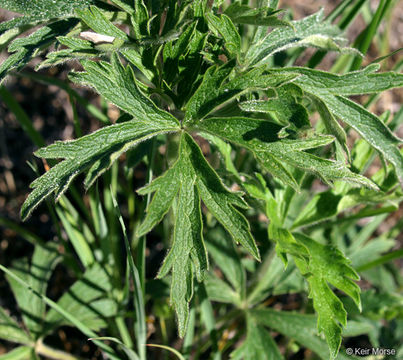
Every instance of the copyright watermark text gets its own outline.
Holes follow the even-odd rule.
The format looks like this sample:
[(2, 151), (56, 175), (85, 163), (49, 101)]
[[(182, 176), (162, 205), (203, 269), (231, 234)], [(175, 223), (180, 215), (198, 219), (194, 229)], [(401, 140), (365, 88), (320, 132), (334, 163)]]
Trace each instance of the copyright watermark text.
[(362, 356), (376, 355), (387, 356), (392, 356), (396, 355), (396, 349), (380, 348), (347, 348), (345, 351), (347, 355)]

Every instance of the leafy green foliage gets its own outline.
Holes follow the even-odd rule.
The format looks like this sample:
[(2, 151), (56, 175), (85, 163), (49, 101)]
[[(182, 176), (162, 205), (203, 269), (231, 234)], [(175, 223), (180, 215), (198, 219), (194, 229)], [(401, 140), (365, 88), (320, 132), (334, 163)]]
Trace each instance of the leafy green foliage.
[(1, 7), (10, 11), (26, 15), (36, 16), (49, 19), (54, 18), (60, 17), (66, 15), (72, 15), (76, 9), (85, 7), (89, 5), (93, 1), (89, 0), (77, 0), (70, 2), (63, 0), (33, 0), (28, 2), (24, 0), (2, 0), (0, 3)]
[[(116, 304), (110, 299), (101, 298), (106, 292), (111, 291), (111, 284), (108, 278), (108, 274), (99, 265), (94, 265), (85, 272), (81, 280), (76, 281), (70, 288), (57, 302), (64, 310), (74, 315), (86, 324), (87, 327), (96, 331), (105, 326), (105, 320), (109, 317), (116, 315)], [(45, 331), (49, 331), (62, 325), (74, 325), (54, 309), (51, 309), (46, 316), (46, 324)], [(83, 303), (89, 304), (87, 306), (83, 307)]]
[[(291, 312), (277, 311), (270, 309), (265, 309), (261, 310), (254, 310), (251, 312), (251, 316), (257, 323), (271, 328), (293, 338), (297, 341), (311, 349), (320, 356), (321, 359), (329, 359), (331, 356), (325, 342), (316, 334), (315, 325), (316, 320), (314, 316), (293, 313)], [(336, 358), (341, 360), (351, 358), (340, 353)]]
[(256, 323), (252, 318), (248, 317), (247, 322), (247, 336), (245, 342), (235, 351), (231, 355), (231, 359), (253, 359), (266, 360), (270, 359), (274, 360), (278, 360), (283, 358), (281, 354), (274, 341), (266, 329)]
[[(200, 353), (217, 359), (229, 352), (234, 359), (279, 359), (283, 358), (266, 326), (315, 351), (322, 358), (346, 358), (339, 352), (343, 334), (377, 333), (357, 315), (349, 329), (347, 313), (354, 315), (361, 306), (359, 276), (351, 264), (363, 270), (361, 275), (384, 291), (396, 286), (392, 269), (382, 266), (401, 253), (382, 254), (392, 249), (399, 224), (384, 236), (367, 243), (372, 231), (357, 232), (356, 219), (387, 214), (397, 209), (402, 197), (403, 161), (399, 138), (392, 132), (402, 120), (401, 114), (387, 123), (388, 113), (378, 117), (349, 97), (373, 93), (372, 101), (382, 91), (403, 86), (403, 75), (393, 72), (377, 73), (378, 65), (340, 75), (303, 67), (278, 67), (277, 53), (291, 65), (304, 47), (315, 47), (321, 49), (308, 63), (315, 64), (328, 51), (360, 53), (343, 47), (346, 40), (339, 36), (364, 2), (356, 0), (338, 27), (329, 21), (341, 14), (339, 8), (325, 21), (322, 11), (298, 21), (287, 21), (277, 9), (278, 1), (167, 1), (1, 1), (1, 7), (24, 15), (0, 25), (1, 47), (7, 47), (10, 55), (0, 66), (0, 80), (25, 66), (32, 59), (54, 44), (55, 48), (37, 65), (38, 69), (78, 60), (83, 70), (69, 73), (70, 81), (90, 88), (121, 111), (117, 122), (111, 125), (106, 115), (84, 100), (71, 87), (37, 75), (38, 80), (67, 90), (77, 120), (76, 99), (107, 126), (75, 139), (42, 147), (42, 138), (6, 90), (0, 93), (39, 148), (34, 155), (49, 160), (51, 168), (31, 184), (32, 190), (20, 211), (23, 221), (52, 193), (58, 201), (53, 216), (57, 230), (60, 222), (65, 230), (58, 235), (70, 256), (61, 256), (44, 242), (14, 226), (13, 228), (38, 245), (30, 262), (18, 259), (12, 271), (1, 267), (8, 275), (27, 332), (0, 307), (0, 337), (25, 345), (14, 352), (17, 358), (42, 342), (42, 338), (61, 325), (75, 326), (114, 359), (119, 355), (101, 341), (112, 340), (130, 359), (146, 359), (145, 304), (151, 297), (153, 310), (159, 315), (162, 338), (168, 339), (165, 320), (171, 317), (163, 302), (170, 288), (170, 303), (175, 309), (180, 338), (185, 336), (183, 353), (190, 356), (189, 346), (199, 339), (210, 339)], [(317, 317), (267, 309), (276, 294), (303, 293), (308, 289)], [(76, 282), (55, 302), (46, 297), (46, 285), (52, 270), (59, 258), (77, 274)], [(169, 250), (152, 285), (146, 278), (145, 262), (146, 238), (153, 239), (157, 234)], [(102, 179), (86, 196), (91, 212), (71, 182), (83, 173), (86, 191)], [(385, 166), (369, 178), (363, 175), (379, 152)], [(374, 34), (386, 5), (382, 1), (366, 33)], [(144, 163), (148, 172), (140, 178), (148, 183), (135, 193), (139, 178), (132, 168)], [(215, 322), (212, 301), (219, 302), (218, 314), (233, 307), (230, 318)], [(197, 308), (208, 336), (195, 336)], [(218, 341), (218, 334), (225, 340), (224, 326), (237, 328), (236, 339)], [(316, 176), (328, 188), (315, 192), (311, 186)], [(350, 127), (362, 137), (349, 148)], [(111, 330), (112, 337), (97, 337), (96, 331)], [(355, 47), (366, 52), (369, 36)], [(124, 168), (117, 160), (126, 153), (128, 160)], [(120, 215), (117, 200), (128, 200)], [(316, 123), (309, 120), (315, 111), (321, 117)], [(315, 327), (325, 336), (327, 344), (317, 336)], [(39, 25), (28, 37), (23, 33)], [(127, 214), (129, 225), (127, 231), (123, 220)], [(29, 288), (36, 296), (33, 301), (27, 292)], [(132, 333), (138, 346), (135, 354)], [(332, 291), (333, 286), (347, 296)], [(126, 327), (134, 322), (134, 332)], [(339, 7), (349, 8), (346, 0)], [(239, 339), (243, 344), (233, 350)], [(121, 245), (122, 229), (125, 247)], [(353, 70), (360, 61), (354, 60)]]
[(188, 315), (188, 305), (193, 293), (193, 270), (199, 282), (203, 280), (204, 274), (208, 267), (207, 255), (202, 235), (202, 222), (200, 208), (201, 199), (214, 216), (221, 222), (237, 243), (241, 243), (256, 259), (260, 257), (246, 220), (233, 206), (244, 208), (246, 205), (238, 194), (232, 193), (226, 188), (217, 175), (204, 158), (199, 147), (188, 134), (184, 133), (181, 136), (178, 160), (162, 177), (155, 179), (150, 185), (138, 191), (142, 195), (152, 192), (156, 192), (147, 210), (147, 216), (137, 231), (139, 235), (149, 232), (162, 218), (167, 212), (178, 193), (175, 218), (175, 226), (171, 249), (166, 258), (158, 276), (164, 277), (171, 270), (172, 276), (171, 302), (175, 306), (178, 317), (179, 333), (183, 336), (186, 326)]
[(265, 120), (254, 119), (243, 117), (232, 117), (230, 118), (210, 118), (205, 120), (199, 125), (203, 130), (251, 150), (256, 157), (269, 172), (278, 177), (287, 184), (298, 189), (298, 184), (291, 174), (284, 165), (296, 167), (313, 173), (318, 176), (324, 181), (328, 183), (340, 179), (347, 181), (353, 182), (373, 188), (377, 188), (367, 179), (360, 175), (352, 173), (343, 163), (335, 161), (324, 159), (304, 151), (305, 150), (327, 145), (334, 141), (333, 137), (324, 135), (301, 139), (290, 140), (286, 139), (280, 141), (278, 134), (282, 127)]
[(283, 51), (292, 47), (315, 47), (339, 51), (341, 50), (337, 43), (344, 40), (339, 37), (340, 31), (337, 27), (323, 20), (323, 12), (322, 11), (301, 20), (291, 22), (292, 27), (288, 27), (276, 29), (259, 39), (251, 45), (245, 55), (245, 62), (251, 66), (257, 66), (265, 63), (267, 59), (276, 53)]
[(74, 177), (84, 170), (89, 168), (89, 172), (85, 180), (85, 184), (88, 188), (96, 179), (103, 172), (123, 153), (140, 142), (158, 134), (174, 131), (178, 129), (178, 123), (170, 114), (158, 109), (140, 92), (133, 79), (133, 74), (130, 68), (125, 69), (116, 60), (113, 65), (104, 65), (108, 72), (101, 76), (97, 76), (103, 65), (92, 62), (87, 64), (88, 73), (78, 74), (73, 77), (78, 81), (83, 82), (93, 81), (93, 85), (107, 98), (124, 109), (128, 109), (136, 118), (124, 123), (112, 125), (77, 140), (65, 143), (59, 142), (38, 151), (35, 155), (50, 159), (64, 158), (65, 160), (53, 167), (39, 179), (32, 184), (34, 190), (30, 195), (21, 211), (22, 218), (26, 218), (30, 213), (43, 199), (56, 190), (56, 198), (60, 197)]

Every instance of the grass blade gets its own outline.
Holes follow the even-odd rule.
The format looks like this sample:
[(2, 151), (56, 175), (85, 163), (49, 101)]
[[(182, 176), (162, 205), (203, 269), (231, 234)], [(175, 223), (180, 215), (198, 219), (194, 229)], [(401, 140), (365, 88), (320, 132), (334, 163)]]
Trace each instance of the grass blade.
[(0, 96), (8, 107), (14, 114), (17, 120), (26, 134), (29, 136), (32, 141), (37, 147), (41, 147), (45, 145), (45, 141), (41, 135), (34, 127), (31, 121), (28, 116), (9, 91), (2, 85), (0, 88)]
[(145, 360), (146, 358), (145, 346), (146, 340), (146, 331), (145, 312), (143, 294), (139, 273), (132, 256), (130, 244), (127, 235), (126, 227), (121, 214), (116, 200), (114, 196), (112, 196), (113, 204), (121, 226), (124, 239), (127, 256), (127, 262), (129, 266), (132, 276), (134, 283), (134, 305), (136, 314), (135, 327), (135, 332), (137, 340), (137, 348), (140, 360)]

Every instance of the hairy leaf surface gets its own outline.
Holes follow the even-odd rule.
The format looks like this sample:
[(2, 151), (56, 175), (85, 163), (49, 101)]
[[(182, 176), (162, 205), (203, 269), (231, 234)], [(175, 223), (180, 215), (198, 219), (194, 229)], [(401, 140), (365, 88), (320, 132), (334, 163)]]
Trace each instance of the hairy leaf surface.
[(323, 10), (315, 14), (297, 21), (291, 21), (292, 27), (285, 27), (276, 29), (270, 32), (264, 37), (257, 42), (252, 44), (249, 48), (245, 56), (246, 62), (251, 66), (257, 66), (265, 63), (268, 58), (278, 52), (293, 47), (316, 47), (340, 51), (338, 43), (343, 40), (337, 37), (340, 32), (339, 28), (323, 20)]
[(44, 26), (27, 37), (15, 39), (9, 46), (8, 51), (12, 53), (0, 66), (0, 84), (8, 72), (14, 69), (19, 70), (23, 68), (37, 53), (41, 49), (48, 46), (55, 41), (57, 36), (65, 35), (73, 26), (77, 24), (77, 19), (67, 19), (65, 20), (57, 21), (51, 24)]
[(313, 304), (315, 309), (318, 314), (318, 330), (325, 335), (331, 354), (332, 358), (336, 357), (340, 347), (342, 330), (341, 325), (346, 327), (347, 321), (347, 314), (341, 301), (330, 288), (329, 283), (344, 292), (353, 299), (356, 304), (360, 307), (360, 287), (352, 280), (359, 280), (359, 276), (349, 264), (350, 263), (338, 249), (320, 244), (304, 235), (300, 234), (292, 234), (288, 230), (279, 228), (273, 224), (269, 225), (269, 237), (277, 242), (276, 249), (278, 254), (285, 261), (287, 261), (287, 254), (292, 255), (296, 264), (300, 271), (306, 278), (310, 287), (310, 296), (313, 300)]
[[(391, 72), (378, 74), (374, 73), (379, 67), (376, 65), (372, 65), (360, 71), (354, 72), (343, 75), (337, 75), (315, 70), (302, 68), (292, 68), (279, 70), (280, 72), (287, 71), (303, 75), (295, 79), (295, 83), (302, 87), (304, 91), (321, 100), (322, 104), (319, 110), (322, 112), (327, 110), (336, 118), (341, 120), (354, 129), (373, 147), (379, 151), (382, 155), (394, 165), (396, 172), (401, 183), (403, 183), (403, 158), (397, 146), (401, 142), (379, 118), (360, 105), (348, 99), (344, 96), (371, 93), (375, 93), (389, 89), (403, 86), (403, 75)], [(338, 137), (342, 141), (343, 134), (339, 133)]]
[(109, 126), (73, 141), (59, 142), (37, 151), (36, 155), (43, 158), (54, 159), (63, 158), (64, 160), (53, 167), (46, 173), (32, 183), (33, 190), (22, 207), (21, 215), (24, 220), (38, 204), (55, 190), (57, 198), (61, 196), (75, 176), (89, 168), (89, 174), (85, 182), (87, 187), (91, 186), (95, 179), (104, 171), (123, 153), (140, 142), (156, 135), (179, 130), (179, 122), (170, 114), (157, 108), (151, 101), (140, 92), (133, 79), (133, 75), (129, 67), (125, 69), (116, 58), (113, 64), (89, 62), (85, 63), (87, 72), (75, 74), (75, 78), (93, 86), (108, 99), (133, 116), (133, 120)]
[(146, 234), (159, 222), (169, 209), (176, 196), (177, 200), (172, 248), (168, 254), (158, 276), (162, 277), (172, 270), (171, 295), (171, 302), (175, 307), (179, 324), (179, 332), (182, 337), (186, 327), (188, 312), (188, 303), (192, 297), (193, 287), (193, 270), (196, 274), (197, 278), (201, 281), (208, 266), (207, 256), (202, 235), (202, 222), (200, 208), (200, 199), (231, 235), (235, 241), (241, 243), (254, 257), (259, 258), (259, 253), (250, 232), (247, 220), (235, 209), (233, 205), (244, 208), (246, 204), (238, 194), (230, 192), (223, 184), (221, 180), (205, 159), (199, 147), (187, 133), (182, 133), (178, 158), (174, 165), (163, 175), (155, 180), (149, 185), (139, 190), (140, 195), (155, 192), (153, 199), (147, 209), (147, 215), (137, 231), (138, 235)]
[(234, 62), (231, 61), (219, 67), (213, 66), (208, 69), (203, 77), (203, 81), (186, 106), (185, 122), (191, 122), (205, 117), (219, 106), (241, 94), (252, 91), (278, 87), (296, 78), (299, 75), (287, 74), (289, 76), (277, 76), (273, 74), (265, 74), (266, 67), (262, 67), (254, 69), (234, 75), (233, 77), (229, 77), (234, 67)]
[(281, 129), (279, 125), (263, 120), (247, 118), (235, 118), (209, 118), (204, 120), (198, 125), (202, 130), (221, 137), (226, 140), (243, 146), (252, 151), (256, 157), (270, 173), (278, 177), (287, 184), (295, 188), (298, 188), (296, 181), (283, 164), (289, 165), (312, 173), (320, 177), (323, 181), (328, 182), (339, 180), (351, 182), (366, 186), (370, 188), (376, 188), (376, 186), (366, 178), (349, 170), (344, 163), (318, 157), (310, 153), (303, 151), (327, 145), (334, 141), (333, 136), (317, 136), (309, 138), (292, 140), (284, 139), (280, 140), (278, 134)]

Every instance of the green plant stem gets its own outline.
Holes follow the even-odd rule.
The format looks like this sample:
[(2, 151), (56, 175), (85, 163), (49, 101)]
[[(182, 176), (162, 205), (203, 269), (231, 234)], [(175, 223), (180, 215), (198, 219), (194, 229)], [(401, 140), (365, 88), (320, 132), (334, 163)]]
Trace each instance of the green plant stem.
[(356, 270), (361, 272), (378, 266), (384, 264), (393, 260), (401, 258), (403, 255), (403, 249), (398, 249), (400, 250), (396, 250), (384, 255), (377, 259), (363, 265), (357, 268)]
[(190, 359), (190, 355), (192, 347), (195, 344), (194, 339), (195, 330), (196, 318), (196, 313), (195, 309), (194, 304), (193, 305), (190, 309), (187, 329), (182, 348), (182, 353), (186, 359)]
[(74, 98), (70, 93), (69, 96), (69, 100), (72, 108), (73, 114), (73, 120), (75, 132), (75, 134), (77, 138), (82, 136), (83, 135), (79, 120), (76, 103), (76, 98)]
[(38, 340), (35, 346), (35, 351), (36, 353), (49, 359), (60, 360), (78, 360), (81, 358), (72, 355), (60, 350), (58, 350), (44, 344), (42, 340)]
[[(137, 259), (137, 266), (139, 274), (140, 281), (143, 293), (143, 296), (145, 296), (145, 261), (146, 253), (145, 255), (146, 245), (146, 235), (139, 238), (137, 246), (137, 253), (136, 251)], [(151, 147), (150, 152), (148, 156), (149, 162), (149, 166), (147, 176), (147, 183), (150, 184), (152, 180), (153, 176), (153, 164), (155, 156), (156, 146), (155, 139), (151, 139)], [(147, 208), (151, 200), (152, 194), (148, 193), (146, 199), (146, 204)]]
[(125, 321), (123, 317), (120, 316), (116, 318), (116, 323), (119, 333), (124, 344), (129, 348), (133, 348), (133, 342), (130, 335), (129, 331), (126, 325)]
[[(366, 54), (369, 48), (375, 34), (380, 24), (380, 23), (388, 9), (393, 3), (391, 0), (381, 0), (379, 4), (375, 14), (370, 24), (363, 34), (363, 40), (358, 44), (357, 49), (364, 54)], [(362, 63), (362, 57), (356, 56), (350, 68), (350, 71), (358, 70)]]

